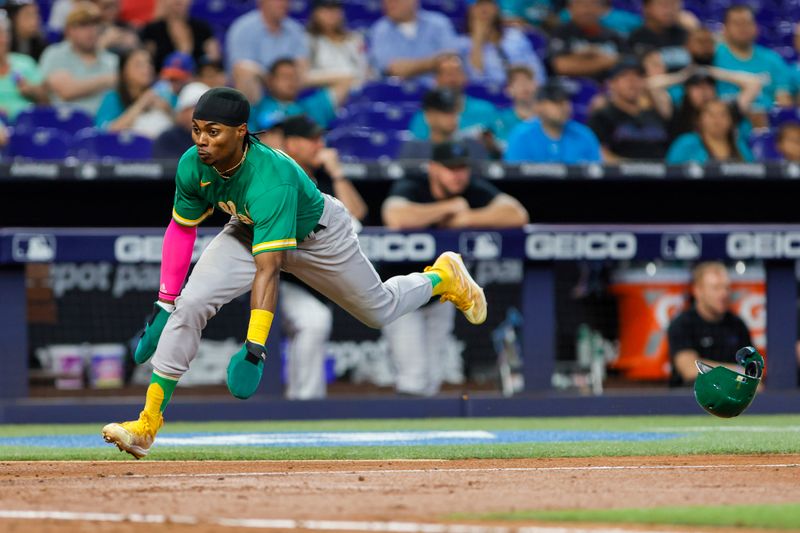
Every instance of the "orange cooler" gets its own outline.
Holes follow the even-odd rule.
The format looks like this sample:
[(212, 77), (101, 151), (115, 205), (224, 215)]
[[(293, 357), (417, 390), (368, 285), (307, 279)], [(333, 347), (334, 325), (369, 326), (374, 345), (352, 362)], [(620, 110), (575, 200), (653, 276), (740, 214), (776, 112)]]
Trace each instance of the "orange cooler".
[[(643, 268), (616, 272), (611, 292), (617, 296), (620, 328), (619, 356), (610, 366), (619, 371), (628, 379), (647, 381), (663, 381), (669, 379), (670, 371), (667, 331), (670, 321), (689, 304), (691, 276), (689, 270), (661, 267), (652, 275), (647, 274)], [(750, 331), (753, 342), (762, 354), (766, 354), (766, 325), (765, 288), (763, 268), (749, 267), (742, 276), (729, 270), (732, 282), (731, 306), (733, 310), (744, 320)]]

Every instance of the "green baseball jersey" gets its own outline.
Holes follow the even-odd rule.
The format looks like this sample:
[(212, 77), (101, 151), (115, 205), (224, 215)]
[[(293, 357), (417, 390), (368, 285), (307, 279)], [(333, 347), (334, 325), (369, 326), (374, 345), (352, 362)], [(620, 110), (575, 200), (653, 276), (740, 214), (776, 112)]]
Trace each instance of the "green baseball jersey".
[(322, 214), (324, 202), (321, 194), (315, 185), (298, 164), (285, 154), (256, 142), (251, 142), (245, 160), (240, 168), (230, 178), (223, 178), (209, 165), (202, 163), (198, 156), (196, 147), (190, 148), (180, 159), (176, 176), (176, 190), (173, 212), (174, 221), (185, 226), (197, 226), (217, 208), (237, 218), (242, 222), (253, 228), (252, 255), (270, 251), (292, 249), (314, 229)]

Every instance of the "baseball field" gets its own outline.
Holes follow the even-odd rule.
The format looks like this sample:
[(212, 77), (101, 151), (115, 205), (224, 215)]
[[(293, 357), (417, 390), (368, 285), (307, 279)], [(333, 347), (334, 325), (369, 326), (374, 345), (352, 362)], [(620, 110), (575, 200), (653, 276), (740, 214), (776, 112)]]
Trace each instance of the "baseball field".
[(427, 531), (431, 532), (512, 531), (546, 533), (661, 531), (800, 531), (800, 416), (743, 416), (727, 421), (704, 415), (689, 417), (458, 419), (327, 421), (303, 422), (167, 423), (146, 460), (134, 461), (102, 441), (99, 425), (0, 426), (0, 531), (163, 531), (190, 532), (253, 530), (316, 531)]

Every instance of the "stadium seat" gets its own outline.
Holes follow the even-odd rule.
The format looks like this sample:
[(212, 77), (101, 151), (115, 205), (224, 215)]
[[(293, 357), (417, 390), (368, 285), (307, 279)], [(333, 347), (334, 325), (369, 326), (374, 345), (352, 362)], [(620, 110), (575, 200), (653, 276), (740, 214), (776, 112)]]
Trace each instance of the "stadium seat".
[(34, 128), (36, 129), (22, 130), (14, 129), (10, 137), (7, 153), (9, 157), (18, 157), (42, 160), (63, 160), (69, 155), (70, 143), (70, 134), (55, 128)]
[(524, 33), (531, 45), (534, 51), (539, 58), (543, 60), (546, 57), (549, 38), (541, 31), (534, 29), (525, 29)]
[(421, 0), (420, 7), (427, 10), (440, 12), (450, 18), (456, 31), (466, 31), (467, 2), (463, 0)]
[(750, 136), (749, 141), (754, 156), (757, 161), (782, 160), (782, 158), (777, 151), (775, 144), (776, 138), (772, 130), (758, 130), (752, 132)]
[(149, 138), (127, 131), (117, 133), (101, 131), (93, 128), (87, 128), (77, 133), (74, 140), (71, 153), (80, 160), (104, 159), (139, 160), (145, 160), (152, 158), (152, 142)]
[(380, 0), (345, 0), (343, 4), (346, 20), (351, 29), (356, 27), (356, 20), (362, 27), (371, 25), (371, 23), (379, 19), (382, 15), (382, 9)]
[(470, 83), (465, 90), (466, 94), (472, 97), (487, 100), (497, 106), (506, 106), (511, 105), (511, 101), (505, 93), (502, 85), (492, 84), (486, 84)]
[(227, 28), (238, 17), (256, 8), (256, 2), (253, 0), (194, 0), (191, 5), (190, 16), (200, 19), (205, 21), (214, 27), (222, 27)]
[(560, 77), (559, 80), (570, 95), (573, 108), (573, 118), (580, 122), (586, 122), (589, 114), (589, 107), (593, 98), (599, 93), (601, 89), (597, 82), (589, 78), (567, 77)]
[(411, 82), (402, 82), (391, 80), (387, 81), (376, 81), (365, 84), (359, 92), (355, 93), (351, 96), (350, 102), (368, 102), (375, 103), (379, 102), (392, 103), (399, 103), (404, 102), (417, 103), (421, 102), (422, 98), (426, 91), (421, 85)]
[(787, 122), (793, 122), (800, 123), (800, 110), (793, 108), (775, 107), (770, 110), (769, 117), (770, 125), (774, 128), (776, 128)]
[(419, 108), (419, 104), (404, 103), (392, 104), (381, 102), (377, 103), (364, 103), (347, 107), (337, 122), (338, 126), (363, 127), (379, 130), (396, 131), (407, 130), (412, 116)]
[(396, 157), (399, 152), (400, 146), (407, 136), (400, 133), (388, 131), (381, 131), (368, 128), (345, 128), (332, 131), (326, 137), (327, 145), (338, 150), (344, 162), (353, 162), (361, 160), (369, 160), (392, 159)]
[(51, 128), (60, 130), (68, 133), (73, 134), (84, 128), (93, 127), (94, 121), (90, 115), (79, 109), (65, 106), (52, 107), (46, 106), (38, 106), (21, 112), (17, 117), (14, 125), (16, 130), (33, 130), (37, 128)]

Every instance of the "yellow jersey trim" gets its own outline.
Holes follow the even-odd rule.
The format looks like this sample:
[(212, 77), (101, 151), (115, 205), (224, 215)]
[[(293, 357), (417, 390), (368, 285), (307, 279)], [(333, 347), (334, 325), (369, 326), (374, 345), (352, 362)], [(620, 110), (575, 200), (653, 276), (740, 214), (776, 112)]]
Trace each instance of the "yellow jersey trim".
[(213, 208), (209, 208), (206, 212), (197, 219), (192, 220), (180, 216), (174, 208), (173, 209), (172, 216), (178, 223), (184, 226), (197, 226), (204, 220), (213, 212)]
[(255, 254), (266, 251), (272, 251), (292, 248), (296, 248), (297, 244), (295, 237), (290, 239), (286, 239), (270, 241), (257, 244), (252, 246), (252, 253)]

